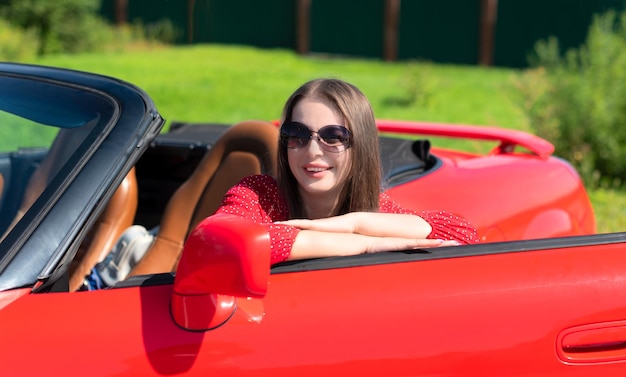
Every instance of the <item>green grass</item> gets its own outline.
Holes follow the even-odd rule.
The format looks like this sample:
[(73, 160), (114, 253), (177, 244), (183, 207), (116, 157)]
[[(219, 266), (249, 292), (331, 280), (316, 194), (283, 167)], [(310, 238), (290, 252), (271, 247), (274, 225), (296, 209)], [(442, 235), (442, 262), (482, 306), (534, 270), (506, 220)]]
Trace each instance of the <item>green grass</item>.
[[(39, 64), (89, 71), (116, 77), (130, 82), (142, 88), (152, 97), (161, 113), (168, 121), (217, 122), (231, 123), (247, 119), (275, 119), (279, 117), (284, 102), (294, 89), (307, 80), (318, 77), (339, 77), (355, 84), (370, 98), (377, 118), (432, 121), (496, 126), (529, 131), (528, 121), (516, 103), (516, 92), (513, 82), (519, 71), (471, 66), (437, 65), (421, 62), (388, 63), (377, 60), (315, 56), (303, 57), (287, 50), (266, 50), (248, 47), (205, 45), (146, 49), (140, 51), (98, 54), (48, 56), (33, 62)], [(595, 209), (599, 232), (614, 232), (626, 229), (626, 195), (622, 191), (594, 190), (589, 193)], [(480, 146), (454, 144), (449, 146), (480, 150)]]
[[(284, 101), (295, 88), (307, 80), (321, 76), (340, 77), (360, 87), (370, 99), (377, 117), (492, 125), (520, 129), (526, 127), (511, 98), (510, 80), (515, 71), (507, 70), (482, 70), (475, 67), (448, 66), (419, 63), (385, 63), (377, 60), (328, 58), (323, 56), (303, 57), (287, 50), (265, 50), (247, 47), (202, 45), (187, 47), (165, 48), (127, 53), (53, 56), (35, 61), (41, 64), (86, 70), (116, 77), (134, 83), (148, 92), (166, 119), (186, 121), (219, 121), (232, 122), (250, 118), (272, 119), (279, 117)], [(415, 86), (419, 86), (418, 98), (410, 104), (408, 100)]]
[(589, 196), (594, 208), (595, 216), (596, 214), (597, 230), (599, 233), (620, 232), (626, 230), (626, 191), (621, 190), (601, 189), (589, 190)]

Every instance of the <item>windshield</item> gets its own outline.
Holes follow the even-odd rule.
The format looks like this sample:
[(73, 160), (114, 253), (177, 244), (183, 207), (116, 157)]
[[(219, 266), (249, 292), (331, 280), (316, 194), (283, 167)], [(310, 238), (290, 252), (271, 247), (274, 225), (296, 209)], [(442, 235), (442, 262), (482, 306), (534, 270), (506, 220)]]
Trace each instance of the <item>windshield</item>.
[(104, 135), (106, 125), (110, 124), (115, 112), (113, 104), (100, 95), (81, 88), (66, 86), (57, 83), (10, 76), (0, 76), (0, 236), (3, 240), (41, 197), (40, 205), (37, 211), (42, 211), (46, 202), (50, 203), (64, 184), (64, 180), (71, 179), (73, 170), (81, 164), (81, 160), (87, 158)]

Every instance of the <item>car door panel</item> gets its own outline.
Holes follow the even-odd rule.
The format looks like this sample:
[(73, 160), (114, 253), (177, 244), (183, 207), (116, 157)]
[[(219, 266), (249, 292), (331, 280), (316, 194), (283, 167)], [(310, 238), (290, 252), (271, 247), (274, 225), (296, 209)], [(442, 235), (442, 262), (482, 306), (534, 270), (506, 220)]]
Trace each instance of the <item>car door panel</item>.
[[(238, 299), (238, 309), (228, 322), (209, 332), (192, 332), (181, 329), (173, 323), (169, 310), (172, 285), (121, 288), (94, 292), (34, 294), (20, 298), (0, 311), (0, 334), (16, 341), (1, 351), (8, 372), (49, 373), (50, 369), (100, 375), (182, 374), (195, 375), (297, 375), (346, 374), (399, 376), (414, 375), (455, 375), (472, 376), (540, 375), (555, 376), (623, 375), (623, 324), (626, 319), (625, 274), (626, 247), (622, 244), (497, 254), (270, 275), (268, 294), (262, 299)], [(19, 320), (30, 324), (28, 330), (10, 326)], [(35, 364), (32, 359), (32, 350), (40, 348)], [(39, 343), (42, 336), (50, 340), (48, 344)], [(583, 346), (590, 344), (592, 352), (586, 353)], [(602, 350), (603, 343), (614, 349)], [(619, 330), (606, 329), (608, 323)], [(84, 339), (94, 339), (94, 343), (85, 343)]]

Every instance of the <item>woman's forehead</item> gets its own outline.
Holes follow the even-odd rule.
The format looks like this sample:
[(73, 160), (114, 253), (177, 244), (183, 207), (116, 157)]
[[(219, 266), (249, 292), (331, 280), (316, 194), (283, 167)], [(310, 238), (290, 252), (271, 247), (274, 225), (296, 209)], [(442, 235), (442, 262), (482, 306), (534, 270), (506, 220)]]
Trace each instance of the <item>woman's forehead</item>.
[(292, 113), (291, 120), (299, 122), (311, 127), (319, 127), (330, 124), (339, 125), (344, 125), (345, 121), (340, 113), (326, 101), (319, 99), (306, 97), (298, 101), (294, 107)]

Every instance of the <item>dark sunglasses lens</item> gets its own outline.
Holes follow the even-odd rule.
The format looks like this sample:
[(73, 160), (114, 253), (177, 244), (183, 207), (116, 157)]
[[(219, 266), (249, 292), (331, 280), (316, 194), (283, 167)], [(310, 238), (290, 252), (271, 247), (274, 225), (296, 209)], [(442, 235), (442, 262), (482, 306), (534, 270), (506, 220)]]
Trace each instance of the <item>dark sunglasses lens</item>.
[(318, 133), (319, 136), (326, 145), (333, 147), (350, 147), (351, 138), (350, 131), (346, 128), (342, 126), (327, 126), (320, 129)]
[[(316, 134), (322, 148), (331, 152), (340, 152), (351, 147), (352, 141), (352, 134), (346, 127), (337, 125), (330, 125), (321, 128)], [(293, 149), (301, 148), (307, 146), (314, 133), (302, 123), (294, 122), (287, 122), (282, 125), (280, 131), (281, 142), (288, 148)]]
[(285, 123), (281, 128), (281, 138), (288, 148), (300, 148), (306, 146), (310, 140), (311, 134), (310, 130), (305, 126), (301, 124), (293, 122)]

